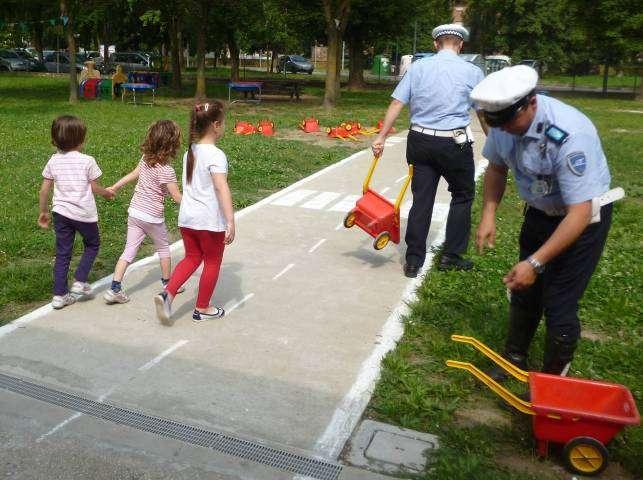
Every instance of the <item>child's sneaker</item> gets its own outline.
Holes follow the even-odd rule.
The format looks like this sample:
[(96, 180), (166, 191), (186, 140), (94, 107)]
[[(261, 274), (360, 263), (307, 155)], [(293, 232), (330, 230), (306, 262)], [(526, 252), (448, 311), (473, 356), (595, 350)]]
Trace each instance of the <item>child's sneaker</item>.
[(76, 298), (70, 293), (61, 296), (57, 295), (53, 296), (52, 303), (52, 307), (55, 309), (61, 309), (76, 302)]
[[(162, 293), (167, 288), (167, 284), (170, 282), (165, 282), (162, 280), (161, 279)], [(183, 285), (177, 290), (176, 294), (179, 294), (185, 292), (185, 288)]]
[(71, 293), (81, 296), (90, 296), (93, 292), (92, 288), (90, 284), (86, 282), (74, 281), (70, 289)]
[(225, 313), (224, 309), (219, 307), (212, 307), (215, 309), (213, 313), (207, 314), (209, 313), (200, 312), (195, 309), (193, 313), (193, 322), (198, 323), (223, 317)]
[(119, 303), (121, 304), (129, 302), (130, 300), (129, 296), (122, 290), (120, 290), (117, 292), (109, 288), (105, 293), (103, 297), (106, 303), (109, 304)]
[(171, 308), (167, 292), (162, 292), (154, 297), (154, 302), (155, 304), (157, 317), (162, 324), (168, 326), (172, 326), (174, 322), (170, 317), (171, 315)]

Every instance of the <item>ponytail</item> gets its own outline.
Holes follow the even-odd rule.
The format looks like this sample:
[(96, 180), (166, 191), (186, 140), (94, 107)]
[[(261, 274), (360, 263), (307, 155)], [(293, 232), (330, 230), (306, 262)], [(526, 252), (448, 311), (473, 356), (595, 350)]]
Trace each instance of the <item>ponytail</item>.
[(218, 100), (208, 101), (196, 105), (191, 113), (189, 128), (189, 142), (186, 163), (186, 180), (189, 185), (192, 179), (194, 169), (195, 157), (192, 148), (193, 144), (197, 142), (202, 136), (206, 134), (208, 130), (215, 121), (222, 121), (224, 116), (224, 104)]

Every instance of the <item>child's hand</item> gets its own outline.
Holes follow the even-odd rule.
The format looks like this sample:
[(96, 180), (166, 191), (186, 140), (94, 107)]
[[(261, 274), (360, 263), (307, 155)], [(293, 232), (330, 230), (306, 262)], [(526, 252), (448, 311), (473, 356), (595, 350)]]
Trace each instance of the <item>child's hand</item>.
[(106, 187), (106, 190), (110, 192), (115, 196), (117, 194), (118, 190), (113, 184), (112, 186)]
[(109, 187), (105, 189), (105, 193), (102, 195), (108, 200), (112, 200), (115, 198), (116, 192), (111, 189), (111, 187)]
[(232, 223), (227, 225), (225, 233), (224, 242), (227, 246), (228, 245), (232, 243), (235, 237), (235, 227), (234, 223)]
[(49, 228), (50, 222), (50, 217), (48, 213), (40, 213), (38, 219), (38, 224), (41, 228), (45, 229)]

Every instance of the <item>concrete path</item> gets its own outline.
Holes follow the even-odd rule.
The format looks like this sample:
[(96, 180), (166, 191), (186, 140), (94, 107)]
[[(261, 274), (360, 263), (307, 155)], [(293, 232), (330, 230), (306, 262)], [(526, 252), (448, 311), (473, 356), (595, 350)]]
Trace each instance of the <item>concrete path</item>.
[[(225, 254), (220, 279), (212, 302), (226, 308), (225, 318), (200, 326), (191, 321), (198, 276), (193, 277), (174, 303), (175, 326), (168, 328), (157, 323), (151, 298), (159, 291), (159, 271), (155, 258), (145, 259), (130, 270), (123, 284), (133, 300), (125, 305), (105, 305), (101, 297), (109, 279), (98, 282), (97, 298), (54, 312), (47, 306), (0, 329), (0, 372), (94, 400), (207, 429), (290, 452), (335, 461), (368, 402), (382, 356), (393, 347), (402, 332), (400, 318), (420, 279), (410, 281), (402, 275), (403, 246), (391, 244), (379, 252), (372, 249), (372, 238), (356, 227), (347, 231), (341, 224), (346, 211), (353, 207), (372, 156), (364, 150), (237, 213), (237, 239)], [(94, 478), (293, 478), (284, 471), (109, 422), (0, 389), (0, 472), (11, 478), (86, 478), (91, 471)], [(406, 173), (405, 154), (406, 132), (390, 136), (372, 186), (394, 199)], [(429, 241), (440, 244), (450, 196), (441, 183)], [(345, 468), (340, 478), (374, 478)], [(401, 215), (405, 217), (410, 205), (410, 190)], [(181, 245), (174, 246), (174, 259), (181, 259)], [(483, 142), (476, 143), (477, 159)]]

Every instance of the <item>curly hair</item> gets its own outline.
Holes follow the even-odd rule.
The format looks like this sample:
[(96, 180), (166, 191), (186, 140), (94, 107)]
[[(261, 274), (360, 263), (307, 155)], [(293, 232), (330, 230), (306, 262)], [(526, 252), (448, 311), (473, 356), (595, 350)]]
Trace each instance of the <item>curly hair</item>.
[(141, 146), (144, 161), (151, 167), (160, 164), (164, 165), (170, 163), (171, 159), (175, 157), (182, 140), (181, 130), (178, 124), (171, 120), (159, 120), (151, 125), (148, 129), (145, 140)]

